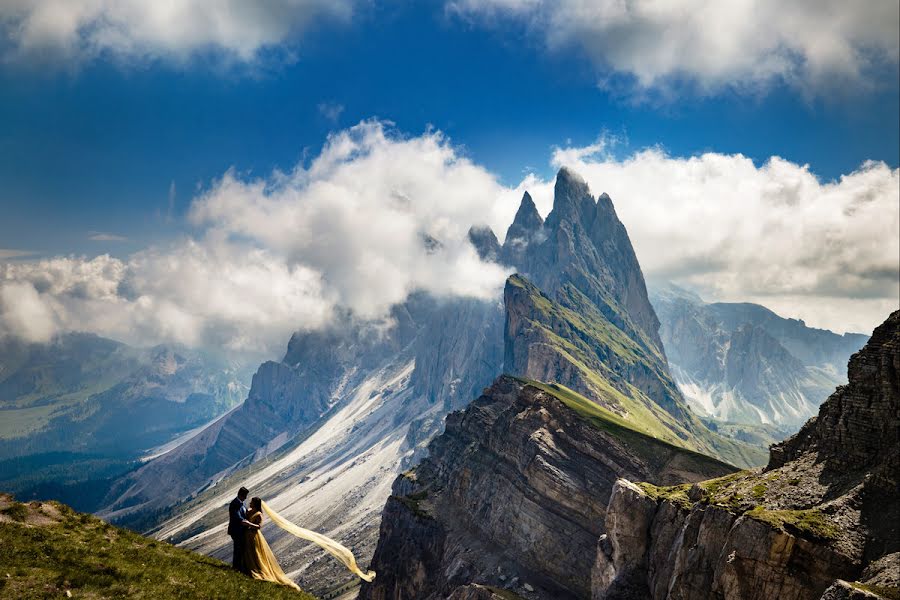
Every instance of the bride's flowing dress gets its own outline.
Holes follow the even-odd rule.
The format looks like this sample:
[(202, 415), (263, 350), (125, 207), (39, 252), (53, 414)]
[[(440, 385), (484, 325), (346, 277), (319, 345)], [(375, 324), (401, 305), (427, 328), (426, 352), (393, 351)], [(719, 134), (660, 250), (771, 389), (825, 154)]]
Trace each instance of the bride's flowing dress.
[(347, 569), (365, 581), (370, 583), (377, 575), (372, 571), (363, 572), (358, 566), (352, 552), (341, 544), (321, 534), (300, 527), (289, 522), (268, 506), (266, 502), (262, 501), (261, 506), (266, 515), (280, 528), (297, 537), (315, 543), (343, 563)]
[[(251, 576), (255, 579), (270, 581), (292, 587), (300, 591), (300, 587), (285, 575), (272, 551), (264, 537), (261, 530), (249, 528), (246, 533), (247, 539), (245, 550), (245, 565)], [(252, 515), (248, 515), (248, 520), (258, 525), (262, 524), (262, 514), (255, 511)]]
[[(298, 586), (286, 576), (260, 530), (251, 528), (246, 532), (247, 540), (245, 552), (245, 564), (253, 578), (280, 583), (301, 590)], [(352, 572), (367, 582), (371, 582), (375, 577), (375, 572), (371, 571), (364, 572), (359, 568), (351, 551), (339, 543), (323, 535), (297, 526), (284, 519), (263, 501), (261, 505), (263, 511), (277, 526), (297, 537), (314, 542), (340, 561)], [(258, 525), (262, 524), (262, 514), (257, 510), (247, 516), (248, 520)]]

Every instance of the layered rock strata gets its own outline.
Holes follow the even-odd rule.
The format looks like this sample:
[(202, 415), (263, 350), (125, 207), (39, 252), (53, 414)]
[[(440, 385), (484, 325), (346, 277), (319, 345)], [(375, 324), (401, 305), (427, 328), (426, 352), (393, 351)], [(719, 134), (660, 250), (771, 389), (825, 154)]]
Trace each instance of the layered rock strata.
[(900, 453), (898, 413), (900, 409), (900, 312), (895, 312), (876, 330), (864, 348), (850, 359), (847, 385), (839, 387), (795, 436), (773, 447), (768, 467), (693, 485), (663, 488), (621, 480), (613, 488), (606, 519), (608, 536), (598, 544), (592, 584), (593, 599), (630, 598), (721, 600), (806, 600), (878, 596), (897, 597), (900, 542), (900, 513), (897, 498)]
[(474, 584), (508, 590), (527, 598), (589, 598), (596, 544), (605, 531), (607, 500), (617, 477), (626, 472), (661, 483), (692, 481), (735, 471), (730, 465), (661, 441), (629, 428), (623, 420), (566, 388), (502, 376), (465, 410), (448, 415), (445, 432), (430, 444), (430, 455), (419, 467), (398, 477), (383, 513), (379, 541), (371, 566), (379, 575), (373, 584), (364, 586), (360, 598), (376, 599), (469, 597), (460, 588)]

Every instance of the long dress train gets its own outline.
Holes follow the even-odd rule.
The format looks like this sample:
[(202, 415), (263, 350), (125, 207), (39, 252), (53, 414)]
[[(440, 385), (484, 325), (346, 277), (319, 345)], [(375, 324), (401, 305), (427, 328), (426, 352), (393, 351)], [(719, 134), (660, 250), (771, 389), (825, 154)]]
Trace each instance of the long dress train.
[[(278, 583), (301, 590), (299, 586), (286, 576), (260, 530), (248, 527), (244, 558), (246, 567), (253, 578)], [(257, 511), (247, 516), (248, 520), (258, 525), (262, 524), (262, 514)]]
[(369, 582), (373, 581), (376, 575), (375, 571), (362, 571), (357, 564), (353, 552), (338, 542), (316, 532), (298, 526), (286, 520), (263, 501), (261, 505), (262, 509), (271, 520), (277, 526), (298, 538), (313, 542), (340, 561), (349, 570), (363, 580)]

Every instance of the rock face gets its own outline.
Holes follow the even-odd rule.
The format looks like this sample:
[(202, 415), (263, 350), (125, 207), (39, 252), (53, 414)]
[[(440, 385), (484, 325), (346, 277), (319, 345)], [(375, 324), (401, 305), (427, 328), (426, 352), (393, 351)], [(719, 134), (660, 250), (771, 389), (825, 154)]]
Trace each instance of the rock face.
[(604, 531), (608, 495), (619, 473), (634, 473), (661, 483), (692, 481), (735, 471), (729, 465), (661, 441), (627, 427), (622, 420), (563, 387), (537, 384), (503, 375), (465, 410), (448, 415), (445, 432), (431, 443), (429, 457), (414, 470), (397, 478), (383, 514), (379, 543), (371, 566), (379, 573), (374, 583), (363, 587), (361, 599), (475, 597), (470, 584), (508, 589), (526, 598), (584, 598), (590, 595), (594, 550)]
[(551, 298), (522, 276), (516, 275), (508, 280), (504, 295), (506, 312), (504, 369), (509, 373), (537, 380), (558, 382), (579, 392), (599, 405), (627, 418), (633, 427), (671, 443), (720, 457), (735, 465), (748, 466), (762, 463), (761, 451), (744, 444), (723, 438), (712, 432), (688, 409), (668, 371), (664, 355), (660, 350), (634, 339), (607, 319), (590, 299), (571, 283), (564, 284)]
[(785, 435), (792, 433), (817, 411), (819, 405), (836, 386), (845, 382), (845, 366), (851, 354), (861, 348), (868, 337), (861, 334), (838, 335), (829, 331), (807, 327), (802, 321), (783, 318), (762, 306), (746, 303), (706, 303), (699, 297), (670, 283), (651, 287), (651, 299), (662, 323), (660, 332), (675, 380), (697, 414), (720, 421), (747, 426), (765, 426)]
[(662, 345), (658, 334), (659, 321), (650, 303), (641, 269), (624, 226), (618, 218), (610, 198), (604, 193), (595, 200), (585, 182), (576, 172), (564, 167), (557, 174), (554, 192), (554, 205), (545, 222), (541, 221), (530, 195), (525, 194), (515, 220), (508, 230), (501, 256), (504, 263), (513, 267), (551, 297), (568, 284), (581, 291), (610, 322), (649, 350), (661, 351)]
[(900, 312), (895, 312), (876, 330), (864, 348), (850, 359), (847, 385), (839, 387), (822, 405), (818, 414), (793, 437), (772, 448), (769, 465), (760, 472), (751, 471), (689, 486), (662, 488), (620, 480), (614, 487), (607, 511), (608, 540), (598, 546), (592, 584), (593, 598), (624, 598), (742, 600), (841, 598), (864, 598), (870, 593), (899, 594), (897, 570), (900, 547), (900, 515), (896, 500), (900, 462), (898, 411), (900, 407)]
[[(417, 461), (428, 441), (442, 428), (445, 414), (478, 394), (502, 370), (502, 304), (471, 299), (439, 300), (415, 293), (405, 303), (394, 308), (391, 325), (356, 323), (327, 330), (293, 335), (283, 361), (265, 363), (259, 368), (244, 404), (176, 450), (155, 459), (124, 480), (114, 490), (115, 499), (102, 516), (145, 530), (152, 529), (155, 536), (225, 559), (230, 551), (230, 540), (222, 533), (223, 508), (242, 484), (290, 519), (330, 536), (353, 548), (362, 563), (369, 559), (376, 543), (378, 519), (393, 480), (406, 464)], [(294, 539), (276, 530), (266, 534), (283, 567), (312, 592), (321, 593), (354, 580), (344, 567), (309, 547), (298, 547)]]

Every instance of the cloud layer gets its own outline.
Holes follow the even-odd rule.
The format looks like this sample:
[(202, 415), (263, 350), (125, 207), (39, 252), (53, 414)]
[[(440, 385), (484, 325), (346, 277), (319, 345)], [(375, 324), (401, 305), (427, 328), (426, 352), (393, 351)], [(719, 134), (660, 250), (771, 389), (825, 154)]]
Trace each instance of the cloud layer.
[(56, 60), (63, 59), (79, 62), (103, 55), (125, 60), (162, 58), (182, 61), (200, 52), (220, 51), (238, 61), (251, 62), (264, 50), (290, 43), (289, 37), (303, 30), (314, 20), (321, 17), (348, 19), (352, 11), (353, 0), (272, 0), (265, 2), (248, 2), (240, 0), (182, 0), (173, 2), (136, 0), (4, 0), (0, 5), (0, 41), (0, 46), (7, 58), (20, 57)]
[(874, 0), (858, 3), (835, 0), (803, 0), (783, 3), (775, 0), (724, 2), (712, 0), (637, 1), (601, 0), (450, 0), (447, 4), (449, 12), (488, 25), (511, 21), (522, 25), (541, 38), (548, 49), (555, 51), (577, 48), (598, 66), (603, 84), (621, 84), (641, 90), (653, 89), (665, 91), (675, 84), (687, 82), (707, 93), (728, 86), (757, 88), (779, 79), (811, 93), (826, 88), (834, 90), (843, 85), (867, 86), (873, 83), (872, 72), (885, 63), (897, 64), (900, 11), (896, 0)]
[(498, 297), (507, 272), (495, 265), (482, 263), (465, 237), (469, 226), (492, 215), (492, 207), (507, 207), (498, 220), (508, 222), (515, 208), (514, 191), (501, 187), (490, 173), (460, 156), (437, 131), (408, 139), (388, 131), (384, 123), (369, 121), (330, 137), (321, 154), (308, 165), (263, 179), (246, 179), (231, 170), (195, 200), (189, 213), (198, 235), (170, 247), (146, 249), (123, 260), (105, 255), (90, 258), (68, 257), (0, 264), (0, 331), (43, 342), (59, 331), (84, 330), (140, 344), (168, 341), (262, 352), (280, 350), (292, 330), (318, 327), (332, 319), (335, 308), (348, 309), (359, 319), (385, 319), (391, 305), (404, 300), (413, 290), (426, 290), (437, 296)]
[[(165, 247), (152, 247), (122, 259), (106, 255), (28, 260), (6, 249), (0, 259), (0, 331), (34, 341), (46, 341), (59, 332), (80, 330), (141, 344), (172, 342), (276, 355), (293, 330), (318, 328), (349, 309), (357, 319), (386, 319), (390, 307), (418, 289), (443, 297), (499, 298), (506, 270), (480, 261), (465, 237), (470, 224), (488, 224), (502, 237), (526, 188), (546, 216), (552, 205), (552, 182), (530, 175), (515, 188), (504, 187), (490, 172), (465, 157), (437, 131), (407, 138), (379, 121), (368, 121), (331, 136), (318, 157), (288, 172), (255, 179), (230, 170), (194, 199), (189, 214), (195, 235)], [(582, 174), (596, 193), (609, 192), (633, 242), (646, 275), (694, 286), (709, 300), (757, 301), (786, 316), (805, 318), (810, 325), (867, 332), (898, 307), (900, 280), (900, 171), (872, 162), (834, 182), (820, 182), (808, 168), (774, 157), (760, 167), (744, 156), (712, 153), (686, 158), (669, 156), (660, 149), (645, 149), (619, 160), (602, 141), (588, 147), (556, 149), (550, 163), (570, 166)]]
[[(644, 272), (651, 277), (673, 280), (699, 289), (709, 300), (756, 301), (786, 316), (806, 318), (812, 324), (837, 330), (869, 331), (900, 304), (900, 171), (872, 161), (834, 182), (820, 182), (809, 169), (774, 156), (759, 168), (747, 156), (710, 153), (688, 158), (670, 157), (662, 149), (647, 149), (618, 160), (609, 151), (603, 140), (589, 147), (558, 149), (551, 160), (556, 166), (568, 165), (582, 174), (596, 193), (609, 192), (634, 244)], [(552, 193), (549, 182), (535, 188), (533, 195), (540, 211), (549, 211)]]

